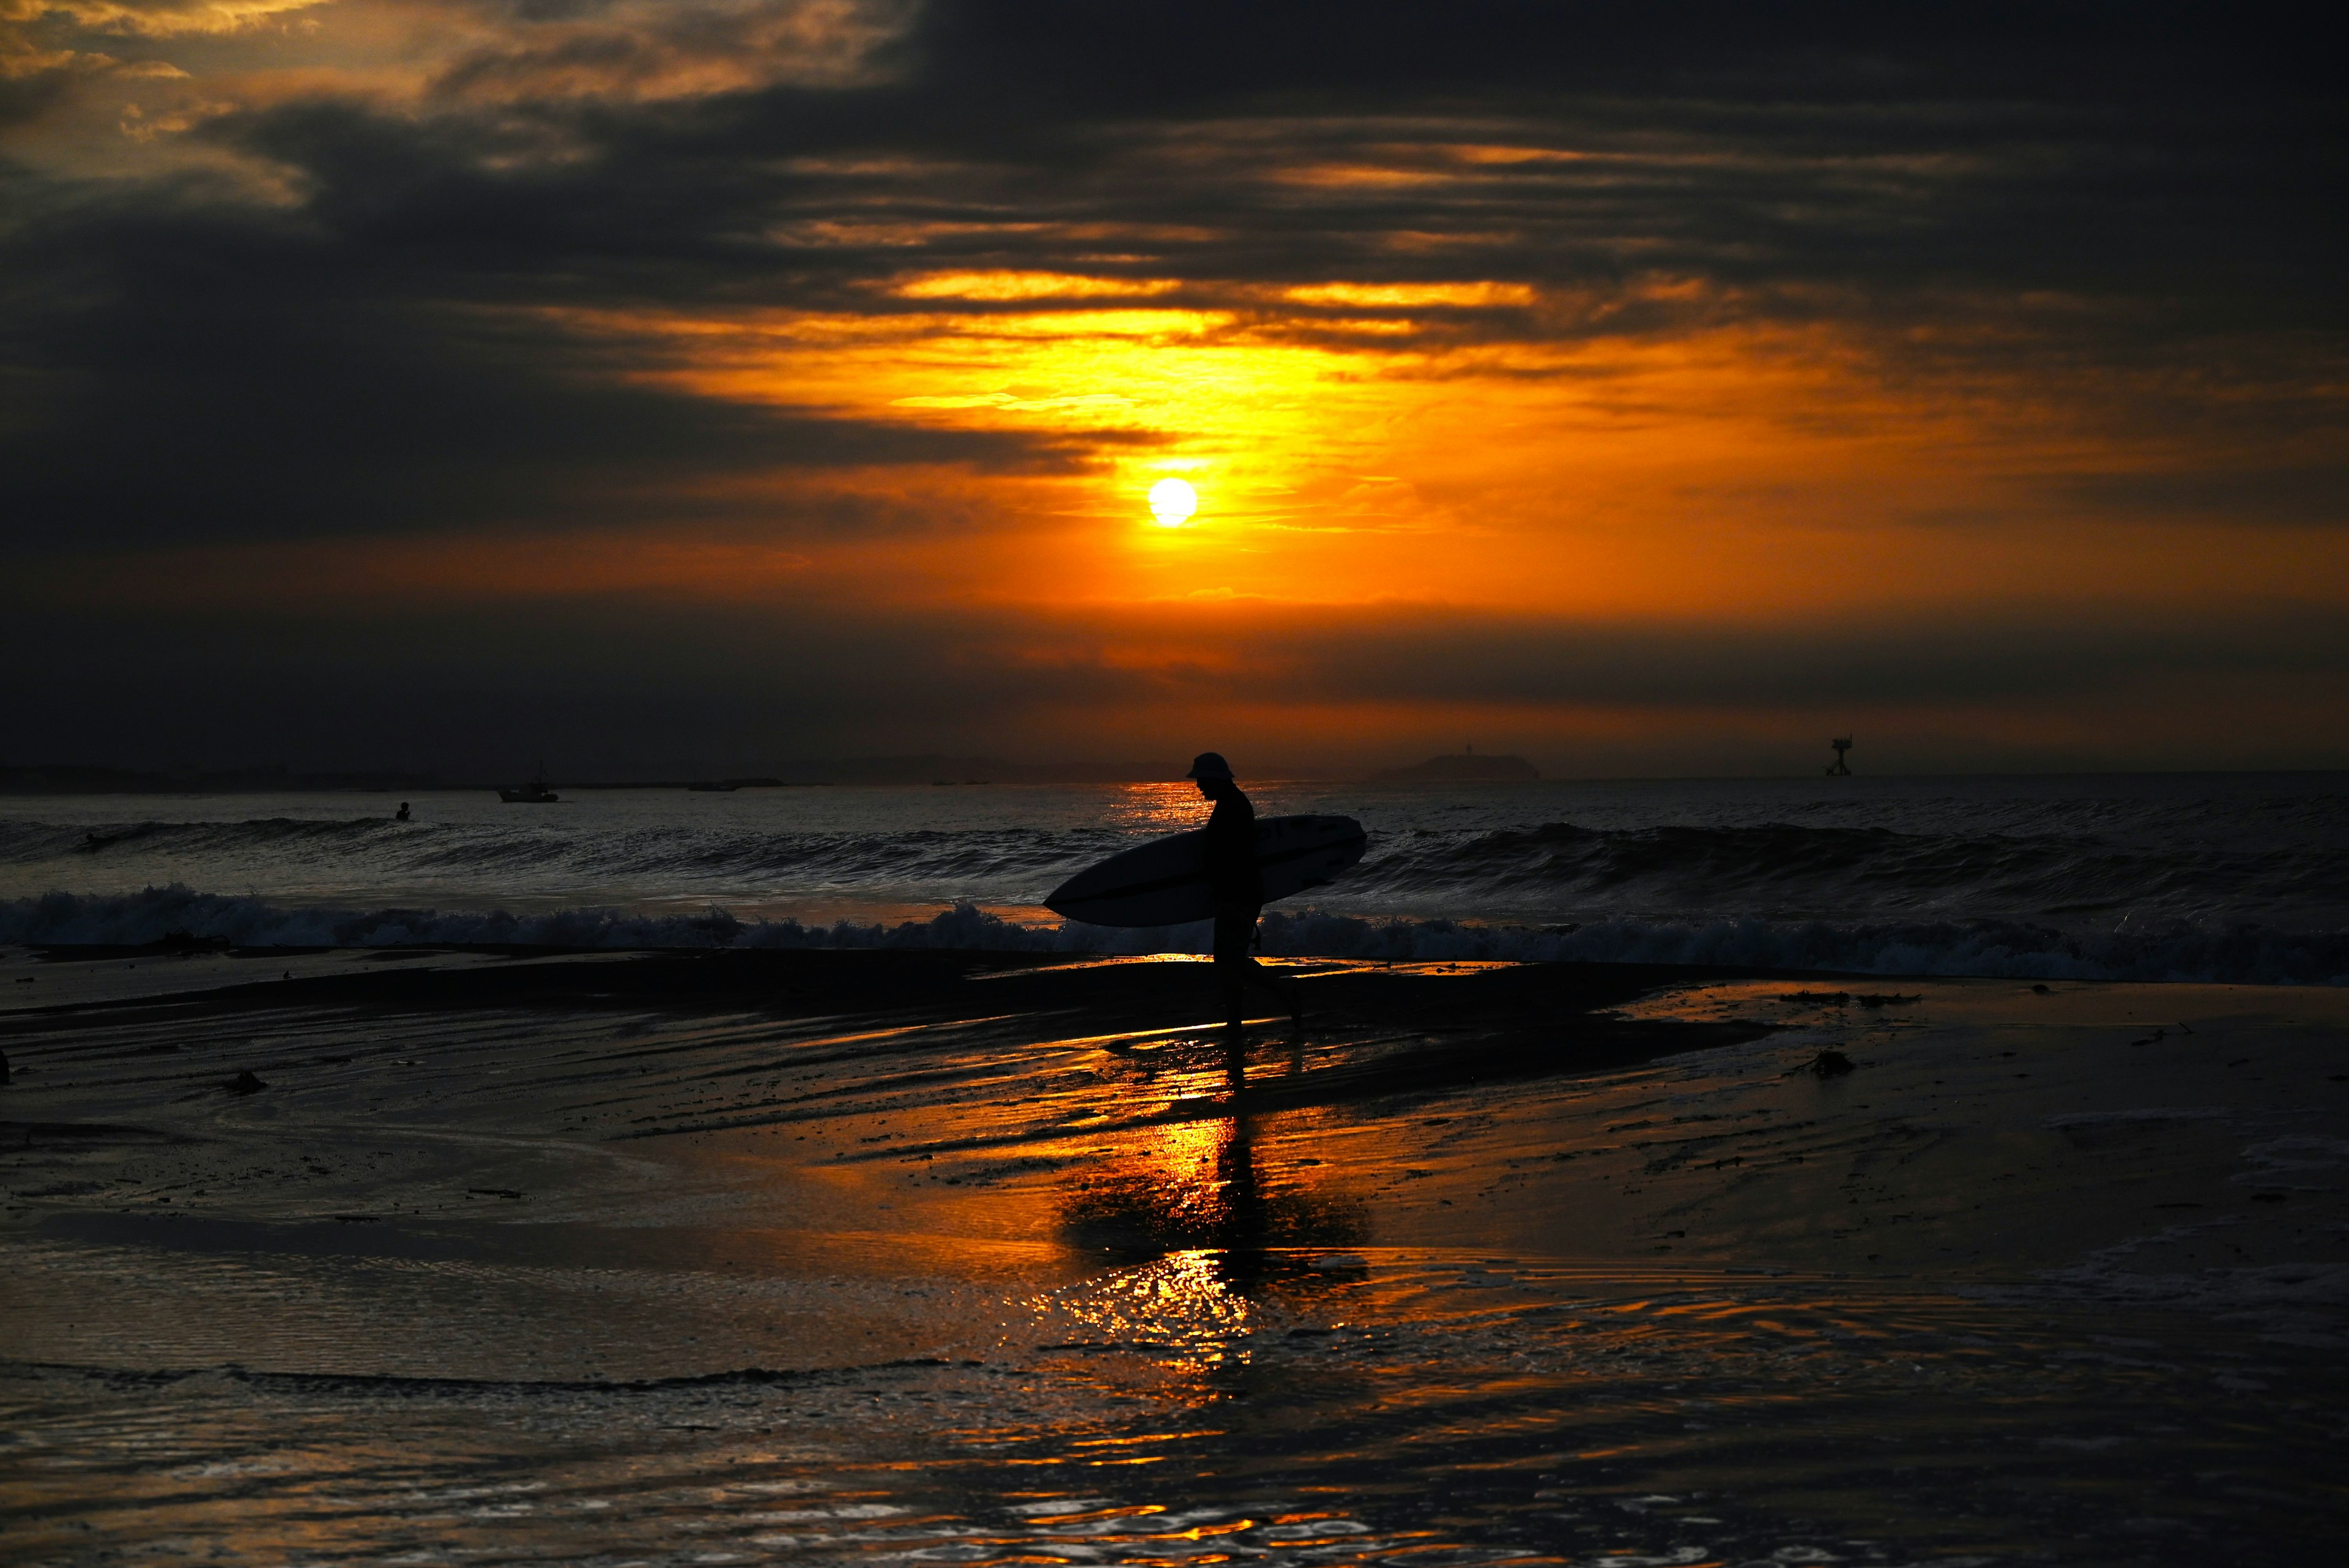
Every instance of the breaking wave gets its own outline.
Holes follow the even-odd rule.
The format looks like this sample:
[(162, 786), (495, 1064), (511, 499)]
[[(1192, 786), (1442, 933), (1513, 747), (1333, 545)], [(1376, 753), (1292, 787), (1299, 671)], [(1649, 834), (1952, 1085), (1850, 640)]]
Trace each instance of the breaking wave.
[(0, 820), (0, 863), (100, 865), (127, 855), (199, 860), (239, 857), (282, 866), (318, 865), (347, 873), (362, 867), (390, 874), (541, 872), (597, 878), (784, 875), (822, 881), (997, 879), (1062, 874), (1125, 845), (1112, 832), (1011, 828), (968, 831), (925, 829), (869, 832), (748, 832), (669, 826), (639, 826), (584, 831), (562, 819), (538, 826), (398, 823), (378, 816), (337, 822), (274, 816), (232, 822), (147, 822), (98, 826)]
[[(1269, 955), (1405, 961), (1481, 960), (1619, 962), (1877, 974), (2349, 985), (2349, 931), (2294, 932), (2246, 922), (2205, 928), (2181, 922), (2091, 935), (2015, 920), (1835, 922), (1754, 919), (1613, 919), (1550, 927), (1344, 915), (1310, 909), (1266, 913), (1263, 947)], [(121, 895), (54, 894), (0, 902), (0, 944), (36, 946), (207, 944), (246, 948), (463, 946), (593, 949), (739, 949), (915, 948), (1102, 954), (1206, 951), (1207, 924), (1140, 929), (1013, 922), (966, 901), (925, 920), (882, 924), (740, 919), (718, 908), (695, 915), (647, 915), (590, 906), (530, 913), (305, 908), (172, 886)]]
[[(2349, 919), (2349, 819), (2338, 796), (2295, 803), (2293, 813), (2240, 811), (2205, 821), (2178, 808), (2123, 820), (2103, 801), (2054, 803), (1989, 827), (1974, 815), (1930, 803), (1905, 827), (1766, 822), (1595, 827), (1568, 824), (1470, 828), (1372, 822), (1371, 854), (1325, 901), (1350, 913), (1529, 922), (2012, 920), (2073, 929), (2173, 918), (2206, 927), (2234, 920), (2323, 930)], [(93, 825), (0, 820), (1, 887), (110, 891), (171, 883), (301, 889), (301, 897), (366, 903), (422, 898), (457, 902), (693, 899), (726, 904), (823, 888), (896, 902), (1036, 904), (1061, 879), (1136, 839), (1102, 825), (902, 827), (827, 832), (554, 817), (486, 823), (295, 819)]]

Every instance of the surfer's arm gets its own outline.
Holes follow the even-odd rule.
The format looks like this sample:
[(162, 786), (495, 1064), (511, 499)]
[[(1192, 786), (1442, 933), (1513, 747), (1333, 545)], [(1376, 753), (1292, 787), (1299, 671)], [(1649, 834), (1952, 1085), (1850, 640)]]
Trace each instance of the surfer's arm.
[(1257, 860), (1256, 833), (1253, 811), (1244, 803), (1219, 800), (1206, 825), (1204, 836), (1204, 862), (1212, 894), (1218, 906), (1260, 906), (1263, 901), (1262, 881)]

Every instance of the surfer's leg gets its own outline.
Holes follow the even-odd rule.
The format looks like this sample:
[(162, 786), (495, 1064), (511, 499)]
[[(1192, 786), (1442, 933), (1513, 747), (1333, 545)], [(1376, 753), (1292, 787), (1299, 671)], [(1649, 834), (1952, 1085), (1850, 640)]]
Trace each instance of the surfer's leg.
[(1302, 1030), (1302, 1014), (1299, 992), (1296, 981), (1282, 971), (1266, 967), (1250, 958), (1245, 972), (1248, 980), (1289, 1014), (1293, 1030)]
[(1248, 950), (1255, 926), (1256, 911), (1251, 908), (1219, 909), (1215, 916), (1214, 964), (1227, 1026), (1236, 1033), (1244, 1027), (1244, 985), (1255, 965)]
[(1244, 1026), (1246, 990), (1250, 985), (1268, 994), (1290, 1015), (1293, 1030), (1302, 1030), (1300, 996), (1294, 979), (1259, 964), (1252, 950), (1261, 909), (1254, 906), (1233, 906), (1216, 911), (1215, 931), (1215, 964), (1228, 1026), (1236, 1032)]
[[(1302, 1031), (1302, 1016), (1300, 994), (1297, 981), (1284, 971), (1269, 968), (1257, 961), (1251, 951), (1247, 958), (1247, 977), (1274, 998), (1278, 1005), (1289, 1013), (1293, 1031)], [(1251, 913), (1249, 922), (1251, 938), (1257, 934), (1259, 911)]]

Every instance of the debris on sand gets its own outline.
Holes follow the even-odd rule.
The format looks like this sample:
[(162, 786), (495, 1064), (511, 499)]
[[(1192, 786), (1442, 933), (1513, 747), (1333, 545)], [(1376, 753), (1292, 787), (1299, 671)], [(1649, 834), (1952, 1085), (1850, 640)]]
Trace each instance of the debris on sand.
[(1830, 1048), (1823, 1048), (1809, 1061), (1788, 1070), (1788, 1075), (1800, 1073), (1807, 1073), (1822, 1078), (1840, 1076), (1855, 1072), (1857, 1065), (1845, 1053)]
[(249, 1095), (259, 1092), (267, 1087), (267, 1084), (249, 1069), (242, 1072), (223, 1085), (227, 1092), (238, 1095)]
[(1833, 992), (1800, 991), (1778, 995), (1775, 1000), (1784, 1004), (1794, 1005), (1843, 1007), (1856, 1002), (1862, 1007), (1876, 1008), (1896, 1005), (1910, 1005), (1922, 1002), (1922, 994), (1877, 993), (1853, 993), (1842, 991)]
[(143, 946), (145, 950), (184, 956), (199, 953), (215, 953), (231, 951), (234, 945), (229, 938), (215, 936), (198, 936), (185, 929), (173, 929)]

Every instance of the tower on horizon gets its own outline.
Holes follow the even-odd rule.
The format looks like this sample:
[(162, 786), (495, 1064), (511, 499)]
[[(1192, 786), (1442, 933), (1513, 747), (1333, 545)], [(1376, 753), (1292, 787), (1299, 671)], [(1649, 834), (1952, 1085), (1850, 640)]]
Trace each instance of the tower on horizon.
[(1846, 754), (1853, 744), (1853, 737), (1848, 736), (1831, 740), (1830, 743), (1836, 753), (1835, 762), (1825, 770), (1826, 776), (1851, 776), (1851, 771), (1847, 766)]

